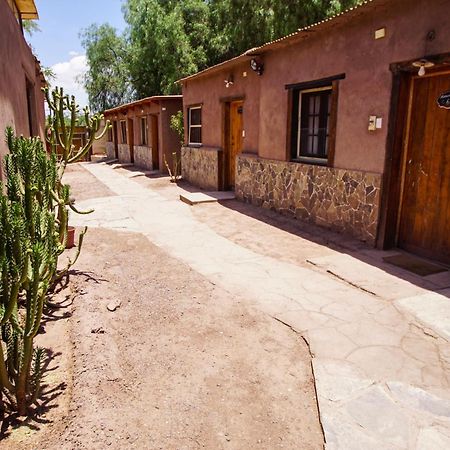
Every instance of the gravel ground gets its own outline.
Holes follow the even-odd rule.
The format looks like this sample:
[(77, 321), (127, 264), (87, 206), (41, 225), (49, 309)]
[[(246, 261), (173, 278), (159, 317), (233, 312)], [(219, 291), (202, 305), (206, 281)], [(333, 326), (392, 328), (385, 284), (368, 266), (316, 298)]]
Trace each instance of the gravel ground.
[[(46, 321), (39, 342), (50, 350), (52, 357), (46, 374), (40, 414), (17, 426), (3, 423), (3, 449), (120, 449), (127, 448), (150, 449), (276, 449), (323, 449), (323, 436), (319, 421), (308, 348), (303, 339), (289, 328), (249, 306), (246, 299), (233, 296), (175, 259), (170, 257), (140, 234), (91, 228), (86, 237), (83, 252), (67, 287), (54, 297), (61, 307), (53, 311)], [(78, 199), (114, 195), (76, 165), (68, 176)]]

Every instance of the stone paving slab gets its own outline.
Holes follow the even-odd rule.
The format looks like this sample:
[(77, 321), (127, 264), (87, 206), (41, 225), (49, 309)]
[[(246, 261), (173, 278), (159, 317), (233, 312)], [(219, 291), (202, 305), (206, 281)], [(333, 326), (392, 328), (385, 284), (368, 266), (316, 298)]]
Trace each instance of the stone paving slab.
[(134, 178), (139, 177), (156, 175), (160, 173), (159, 171), (153, 170), (147, 170), (145, 171), (133, 171), (127, 174), (127, 177), (130, 178)]
[(400, 307), (410, 312), (422, 322), (423, 324), (432, 329), (445, 339), (450, 342), (450, 299), (446, 296), (432, 292), (428, 292), (421, 295), (399, 299), (395, 303)]
[(107, 159), (103, 161), (97, 163), (99, 164), (106, 165), (104, 164), (111, 165), (118, 162), (119, 160), (116, 158), (112, 158), (114, 159)]
[(380, 297), (388, 300), (425, 293), (426, 291), (412, 283), (391, 275), (385, 271), (362, 261), (349, 254), (344, 254), (337, 253), (321, 257), (307, 259), (314, 265), (340, 278)]
[(134, 166), (134, 164), (132, 163), (114, 163), (109, 166), (113, 169), (125, 168)]
[(220, 201), (231, 200), (235, 199), (235, 193), (231, 191), (216, 191), (214, 192), (188, 192), (180, 194), (180, 200), (192, 206), (199, 204), (206, 203), (214, 203)]
[[(305, 338), (310, 348), (318, 398), (319, 410), (328, 449), (447, 449), (450, 435), (449, 402), (450, 345), (438, 333), (434, 336), (425, 333), (421, 323), (410, 311), (398, 306), (395, 301), (426, 294), (426, 290), (408, 283), (358, 260), (332, 255), (331, 259), (315, 259), (316, 266), (305, 267), (282, 261), (243, 247), (217, 234), (207, 224), (197, 221), (188, 205), (175, 200), (170, 200), (103, 165), (85, 164), (86, 168), (118, 196), (79, 202), (82, 208), (95, 207), (96, 211), (88, 216), (72, 217), (72, 224), (130, 229), (144, 234), (154, 243), (216, 283), (284, 323)], [(340, 275), (335, 277), (322, 268), (331, 265)], [(429, 329), (441, 326), (431, 315)], [(268, 225), (266, 238), (271, 240), (272, 236)], [(351, 285), (346, 278), (357, 281)]]

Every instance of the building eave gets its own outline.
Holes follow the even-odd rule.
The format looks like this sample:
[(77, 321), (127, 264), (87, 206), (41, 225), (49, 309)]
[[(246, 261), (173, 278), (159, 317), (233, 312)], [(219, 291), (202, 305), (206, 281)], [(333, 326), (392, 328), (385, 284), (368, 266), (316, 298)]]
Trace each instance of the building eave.
[(183, 95), (160, 95), (158, 96), (154, 96), (148, 97), (138, 100), (121, 105), (104, 111), (104, 114), (113, 114), (139, 106), (152, 103), (157, 103), (165, 101), (176, 100), (181, 100)]
[(39, 18), (38, 12), (34, 0), (14, 0), (21, 17), (24, 20), (35, 20)]

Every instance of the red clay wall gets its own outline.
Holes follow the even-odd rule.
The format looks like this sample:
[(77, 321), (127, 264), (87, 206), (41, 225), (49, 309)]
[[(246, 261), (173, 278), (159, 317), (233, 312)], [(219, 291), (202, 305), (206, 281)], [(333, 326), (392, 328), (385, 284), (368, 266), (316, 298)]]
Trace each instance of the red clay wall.
[[(129, 149), (130, 141), (127, 145), (121, 144), (120, 125), (121, 120), (133, 119), (134, 128), (133, 126), (134, 147), (140, 147), (137, 151), (142, 152), (148, 147), (148, 158), (137, 158), (140, 160), (148, 159), (147, 163), (141, 166), (148, 169), (150, 168), (152, 138), (151, 115), (156, 115), (158, 119), (158, 140), (159, 162), (159, 170), (164, 173), (168, 173), (164, 161), (164, 154), (169, 164), (172, 164), (172, 152), (180, 152), (180, 144), (178, 135), (170, 127), (170, 117), (182, 109), (182, 99), (160, 99), (136, 105), (131, 105), (127, 108), (119, 111), (105, 112), (105, 118), (112, 122), (117, 121), (119, 152), (119, 162), (129, 162)], [(140, 123), (139, 119), (144, 116), (147, 116), (148, 130), (148, 146), (140, 146)], [(134, 161), (137, 165), (139, 161)]]
[(41, 77), (37, 63), (21, 32), (20, 27), (14, 15), (5, 0), (0, 0), (0, 123), (0, 157), (2, 161), (7, 149), (4, 139), (4, 131), (7, 126), (12, 126), (18, 135), (30, 136), (27, 105), (26, 84), (26, 78), (32, 85), (33, 100), (32, 104), (34, 123), (33, 135), (44, 137), (45, 116), (44, 111), (44, 98), (41, 90)]
[(181, 146), (179, 135), (170, 127), (170, 122), (171, 116), (175, 114), (183, 108), (182, 101), (181, 99), (169, 99), (167, 100), (161, 100), (160, 103), (161, 112), (160, 110), (159, 130), (160, 142), (159, 163), (160, 169), (163, 173), (167, 173), (167, 169), (164, 163), (163, 156), (164, 154), (170, 167), (173, 168), (173, 157), (172, 153), (176, 152), (179, 159)]
[[(194, 105), (202, 104), (202, 138), (204, 147), (222, 147), (223, 102), (219, 101), (235, 97), (244, 97), (243, 123), (246, 134), (243, 145), (243, 152), (257, 153), (258, 149), (259, 129), (259, 111), (260, 91), (259, 76), (250, 69), (249, 63), (244, 63), (209, 76), (190, 81), (183, 84), (183, 103), (185, 111), (185, 128), (187, 132), (187, 107)], [(232, 86), (226, 88), (224, 80), (232, 76), (234, 81)], [(247, 76), (242, 76), (245, 71)]]

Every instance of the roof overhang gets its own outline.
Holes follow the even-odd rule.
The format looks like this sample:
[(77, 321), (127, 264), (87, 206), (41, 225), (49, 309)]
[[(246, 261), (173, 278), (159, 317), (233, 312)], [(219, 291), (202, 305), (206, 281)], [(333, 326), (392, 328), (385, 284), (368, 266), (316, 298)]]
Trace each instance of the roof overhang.
[(148, 97), (118, 106), (104, 111), (104, 114), (112, 114), (116, 113), (136, 107), (146, 105), (144, 104), (156, 103), (173, 100), (181, 100), (183, 95), (160, 95), (156, 96)]
[(20, 15), (21, 18), (25, 20), (32, 20), (37, 19), (39, 18), (37, 9), (34, 0), (14, 0), (19, 11)]

